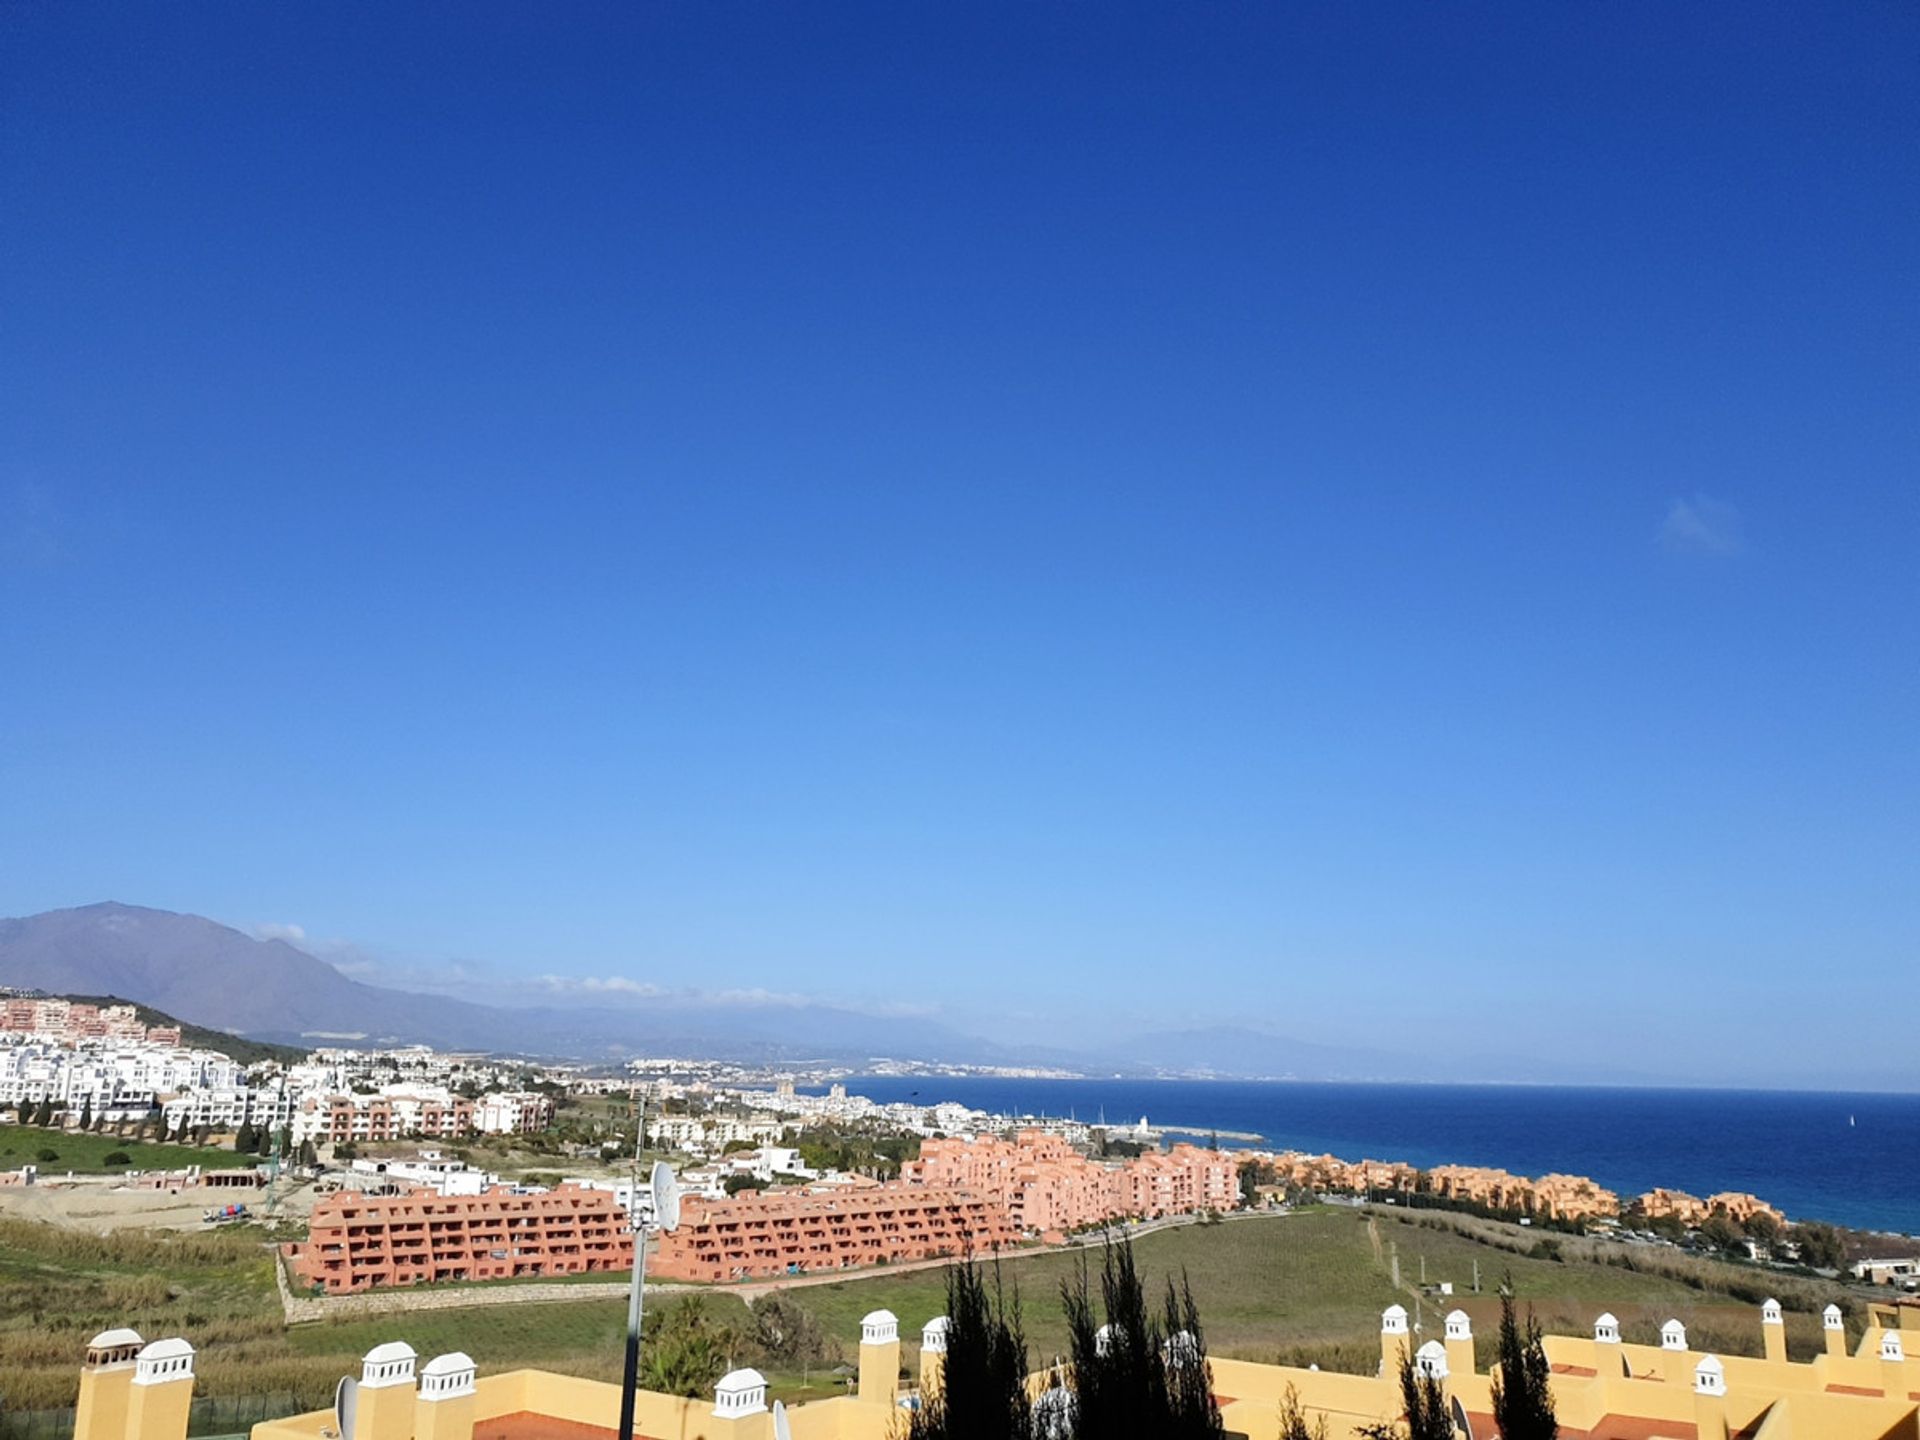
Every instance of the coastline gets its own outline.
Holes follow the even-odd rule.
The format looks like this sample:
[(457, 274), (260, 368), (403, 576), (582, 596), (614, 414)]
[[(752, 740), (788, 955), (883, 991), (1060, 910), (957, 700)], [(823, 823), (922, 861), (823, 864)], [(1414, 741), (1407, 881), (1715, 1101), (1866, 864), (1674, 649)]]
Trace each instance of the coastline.
[(1218, 1135), (1222, 1147), (1336, 1155), (1351, 1160), (1392, 1157), (1424, 1171), (1451, 1164), (1503, 1170), (1522, 1176), (1583, 1175), (1624, 1198), (1662, 1188), (1704, 1196), (1727, 1192), (1757, 1194), (1792, 1217), (1900, 1236), (1920, 1234), (1920, 1194), (1910, 1184), (1913, 1154), (1920, 1154), (1920, 1095), (1883, 1092), (1830, 1092), (1587, 1087), (1183, 1080), (1167, 1081), (861, 1076), (847, 1079), (848, 1089), (880, 1103), (956, 1103), (998, 1115), (1108, 1124), (1123, 1135), (1144, 1117), (1158, 1133), (1177, 1128), (1152, 1120), (1156, 1112), (1179, 1116), (1182, 1136)]

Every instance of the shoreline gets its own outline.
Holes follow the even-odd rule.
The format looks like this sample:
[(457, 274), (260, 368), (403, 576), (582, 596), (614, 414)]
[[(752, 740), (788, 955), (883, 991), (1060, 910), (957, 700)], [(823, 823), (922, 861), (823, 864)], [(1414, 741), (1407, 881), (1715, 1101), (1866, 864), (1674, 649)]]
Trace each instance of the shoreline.
[[(1858, 1232), (1911, 1240), (1920, 1236), (1920, 1200), (1897, 1179), (1920, 1144), (1920, 1095), (1892, 1092), (1422, 1084), (1164, 1079), (1039, 1080), (947, 1077), (945, 1083), (871, 1076), (848, 1081), (848, 1089), (880, 1105), (895, 1104), (910, 1086), (956, 1105), (996, 1116), (996, 1123), (1095, 1124), (1079, 1117), (1097, 1108), (1134, 1117), (1134, 1124), (1107, 1127), (1125, 1139), (1144, 1114), (1148, 1131), (1187, 1141), (1218, 1135), (1222, 1148), (1361, 1157), (1392, 1156), (1423, 1172), (1453, 1166), (1525, 1176), (1578, 1175), (1626, 1200), (1665, 1189), (1695, 1195), (1755, 1195), (1796, 1221), (1816, 1220)], [(1157, 1124), (1150, 1118), (1157, 1108), (1182, 1116), (1180, 1125)]]

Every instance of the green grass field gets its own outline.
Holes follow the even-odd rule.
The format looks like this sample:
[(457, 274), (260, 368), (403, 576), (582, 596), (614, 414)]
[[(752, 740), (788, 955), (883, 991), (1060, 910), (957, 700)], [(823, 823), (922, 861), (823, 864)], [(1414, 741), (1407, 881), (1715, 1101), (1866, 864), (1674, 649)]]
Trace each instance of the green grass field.
[[(1622, 1269), (1623, 1252), (1562, 1240), (1560, 1260), (1521, 1253), (1543, 1238), (1532, 1232), (1446, 1216), (1322, 1209), (1169, 1230), (1140, 1239), (1135, 1252), (1151, 1286), (1184, 1271), (1194, 1290), (1211, 1350), (1227, 1356), (1364, 1371), (1377, 1361), (1378, 1314), (1395, 1300), (1421, 1310), (1430, 1329), (1455, 1305), (1469, 1310), (1483, 1345), (1491, 1338), (1503, 1274), (1552, 1329), (1584, 1334), (1601, 1308), (1614, 1310), (1630, 1339), (1651, 1340), (1658, 1322), (1678, 1315), (1699, 1342), (1726, 1353), (1758, 1353), (1760, 1337), (1752, 1295), (1762, 1286), (1788, 1304), (1789, 1342), (1802, 1357), (1819, 1349), (1818, 1307), (1832, 1296), (1812, 1284), (1662, 1252)], [(625, 1302), (613, 1299), (487, 1305), (283, 1327), (262, 1234), (247, 1229), (171, 1236), (124, 1233), (106, 1239), (0, 1220), (0, 1364), (10, 1403), (24, 1408), (71, 1404), (84, 1341), (108, 1325), (132, 1324), (149, 1338), (182, 1333), (200, 1349), (200, 1392), (225, 1396), (294, 1391), (318, 1407), (371, 1346), (398, 1337), (426, 1356), (461, 1348), (490, 1370), (531, 1365), (609, 1380), (619, 1377)], [(945, 1308), (942, 1271), (882, 1271), (786, 1292), (854, 1357), (860, 1317), (880, 1307), (898, 1314), (910, 1366), (921, 1325)], [(1004, 1285), (1018, 1292), (1036, 1364), (1065, 1347), (1059, 1284), (1077, 1272), (1078, 1255), (1048, 1254), (1010, 1258), (1000, 1266)], [(832, 1393), (831, 1365), (808, 1376), (768, 1367), (777, 1395)], [(701, 1296), (713, 1318), (745, 1330), (748, 1315), (738, 1295), (714, 1289)], [(1452, 1299), (1415, 1300), (1423, 1258), (1428, 1282), (1454, 1284)], [(1397, 1250), (1404, 1288), (1396, 1293), (1388, 1276)], [(1483, 1293), (1470, 1293), (1477, 1259)], [(649, 1308), (676, 1303), (677, 1297), (654, 1296)]]
[[(231, 1150), (159, 1143), (143, 1143), (109, 1134), (66, 1132), (32, 1125), (0, 1124), (0, 1170), (13, 1170), (28, 1164), (37, 1165), (43, 1174), (93, 1174), (124, 1170), (175, 1170), (197, 1165), (205, 1169), (246, 1167), (259, 1163), (258, 1156), (237, 1154)], [(105, 1166), (105, 1157), (118, 1151), (131, 1157), (128, 1166)], [(42, 1150), (54, 1151), (56, 1158), (49, 1160), (39, 1158)]]

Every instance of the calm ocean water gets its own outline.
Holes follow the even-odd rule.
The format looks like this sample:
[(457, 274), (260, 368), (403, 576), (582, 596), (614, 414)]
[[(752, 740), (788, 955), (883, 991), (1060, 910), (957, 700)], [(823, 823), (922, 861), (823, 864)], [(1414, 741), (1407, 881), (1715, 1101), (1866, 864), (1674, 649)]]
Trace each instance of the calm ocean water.
[(1558, 1171), (1587, 1175), (1627, 1196), (1661, 1184), (1700, 1195), (1726, 1190), (1752, 1191), (1798, 1218), (1821, 1218), (1851, 1226), (1920, 1233), (1920, 1095), (1490, 1086), (1420, 1086), (1179, 1081), (962, 1079), (870, 1077), (849, 1081), (849, 1089), (882, 1102), (951, 1100), (992, 1112), (1064, 1115), (1129, 1124), (1145, 1116), (1157, 1127), (1181, 1126), (1258, 1133), (1265, 1147), (1433, 1165), (1452, 1162), (1496, 1166), (1529, 1176)]

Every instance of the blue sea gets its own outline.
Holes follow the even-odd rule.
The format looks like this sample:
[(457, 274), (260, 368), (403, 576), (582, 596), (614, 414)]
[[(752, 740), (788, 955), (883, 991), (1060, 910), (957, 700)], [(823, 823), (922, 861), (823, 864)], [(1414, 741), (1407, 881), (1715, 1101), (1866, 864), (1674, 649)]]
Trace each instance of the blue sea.
[(1626, 1197), (1660, 1185), (1702, 1195), (1728, 1190), (1754, 1192), (1797, 1219), (1822, 1219), (1854, 1227), (1920, 1234), (1920, 1095), (1548, 1087), (902, 1077), (862, 1077), (848, 1081), (849, 1090), (881, 1102), (950, 1100), (994, 1113), (1039, 1114), (1130, 1124), (1146, 1117), (1155, 1128), (1252, 1132), (1260, 1142), (1221, 1140), (1223, 1147), (1253, 1144), (1361, 1159), (1403, 1160), (1424, 1168), (1443, 1163), (1486, 1164), (1533, 1177), (1554, 1171), (1586, 1175)]

